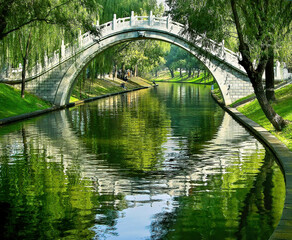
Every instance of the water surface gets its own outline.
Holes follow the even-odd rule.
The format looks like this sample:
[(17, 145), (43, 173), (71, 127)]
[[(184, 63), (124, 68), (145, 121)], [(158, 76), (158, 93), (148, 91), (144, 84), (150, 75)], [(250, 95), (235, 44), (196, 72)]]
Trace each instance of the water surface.
[(272, 154), (258, 141), (211, 100), (209, 88), (190, 84), (160, 84), (157, 88), (149, 89), (99, 100), (86, 105), (51, 113), (37, 118), (0, 128), (0, 229), (1, 239), (196, 239), (268, 239), (279, 221), (282, 211), (285, 193), (283, 176)]

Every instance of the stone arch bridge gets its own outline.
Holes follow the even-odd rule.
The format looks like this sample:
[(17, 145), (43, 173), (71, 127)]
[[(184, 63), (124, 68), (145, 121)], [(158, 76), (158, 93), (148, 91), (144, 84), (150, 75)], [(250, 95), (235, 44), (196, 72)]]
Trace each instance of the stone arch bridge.
[[(37, 63), (32, 72), (28, 74), (28, 79), (34, 79), (26, 83), (26, 90), (58, 106), (66, 105), (69, 101), (70, 95), (77, 77), (83, 68), (99, 53), (110, 47), (123, 42), (141, 39), (152, 39), (164, 41), (174, 44), (184, 49), (192, 54), (200, 60), (210, 71), (214, 78), (217, 82), (221, 91), (226, 105), (228, 105), (240, 98), (251, 94), (253, 91), (251, 84), (244, 69), (239, 65), (238, 60), (239, 55), (224, 47), (224, 43), (219, 44), (203, 36), (199, 36), (193, 41), (187, 34), (183, 34), (183, 25), (173, 21), (168, 17), (155, 17), (150, 11), (150, 16), (135, 16), (133, 11), (130, 17), (116, 19), (116, 15), (114, 15), (113, 21), (100, 25), (95, 25), (101, 34), (98, 39), (89, 33), (81, 34), (74, 43), (65, 45), (63, 41), (59, 52), (54, 52), (50, 58), (46, 57), (44, 58), (45, 67)], [(9, 79), (13, 75), (7, 73)], [(204, 47), (206, 42), (209, 47)], [(18, 78), (15, 74), (14, 78)]]

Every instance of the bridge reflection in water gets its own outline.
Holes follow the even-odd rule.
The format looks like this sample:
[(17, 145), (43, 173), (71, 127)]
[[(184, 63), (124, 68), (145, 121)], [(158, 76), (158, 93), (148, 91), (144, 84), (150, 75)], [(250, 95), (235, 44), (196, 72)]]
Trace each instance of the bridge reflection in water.
[(1, 213), (3, 217), (0, 231), (4, 238), (60, 238), (136, 239), (141, 238), (164, 239), (221, 239), (228, 238), (267, 239), (279, 221), (283, 205), (285, 191), (282, 173), (268, 150), (213, 102), (209, 95), (209, 89), (201, 86), (173, 84), (161, 84), (157, 89), (145, 90), (100, 100), (87, 105), (52, 113), (39, 118), (1, 128), (0, 133), (0, 156), (1, 162), (0, 189)]

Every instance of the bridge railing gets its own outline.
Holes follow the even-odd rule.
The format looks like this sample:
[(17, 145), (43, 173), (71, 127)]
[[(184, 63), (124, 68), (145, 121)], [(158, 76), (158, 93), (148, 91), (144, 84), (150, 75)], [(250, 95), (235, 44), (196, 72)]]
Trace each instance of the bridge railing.
[[(150, 29), (154, 27), (160, 30), (166, 31), (175, 35), (177, 35), (189, 40), (190, 42), (194, 42), (199, 47), (203, 47), (203, 41), (207, 41), (205, 37), (199, 35), (194, 39), (187, 35), (182, 35), (184, 25), (171, 20), (170, 16), (164, 17), (160, 17), (154, 16), (151, 11), (149, 16), (135, 16), (133, 10), (131, 13), (131, 17), (121, 18), (117, 19), (115, 13), (113, 20), (101, 25), (96, 25), (97, 30), (100, 31), (101, 37), (105, 37), (118, 31), (121, 31), (125, 29), (141, 27)], [(34, 78), (48, 71), (66, 61), (92, 44), (95, 44), (95, 37), (88, 32), (81, 34), (81, 31), (77, 40), (65, 45), (63, 40), (61, 47), (50, 55), (44, 57), (43, 61), (39, 60), (26, 74), (27, 78)], [(238, 63), (238, 59), (239, 55), (224, 47), (224, 43), (219, 44), (211, 39), (207, 39), (208, 44), (205, 48), (212, 54), (226, 61), (231, 64), (236, 65), (236, 67), (241, 68), (241, 67)], [(20, 64), (18, 68), (14, 68), (6, 69), (6, 72), (2, 76), (3, 78), (16, 79), (21, 78), (22, 65)]]

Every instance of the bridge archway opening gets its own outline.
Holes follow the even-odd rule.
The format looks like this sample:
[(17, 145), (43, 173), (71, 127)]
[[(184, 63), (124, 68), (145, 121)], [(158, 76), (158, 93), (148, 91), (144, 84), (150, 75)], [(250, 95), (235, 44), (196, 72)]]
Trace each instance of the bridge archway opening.
[(107, 38), (101, 40), (97, 43), (92, 46), (88, 49), (84, 51), (92, 52), (87, 54), (86, 58), (81, 61), (77, 61), (70, 67), (72, 68), (67, 71), (72, 74), (65, 75), (63, 80), (60, 85), (57, 92), (55, 102), (56, 105), (64, 105), (69, 103), (71, 93), (79, 75), (86, 66), (99, 54), (109, 48), (117, 45), (122, 43), (139, 40), (158, 40), (170, 43), (179, 47), (183, 49), (191, 54), (201, 62), (210, 72), (214, 79), (217, 83), (223, 96), (224, 100), (226, 104), (231, 104), (232, 100), (228, 94), (228, 86), (224, 82), (225, 79), (222, 73), (227, 70), (222, 70), (219, 66), (223, 64), (217, 59), (213, 59), (209, 58), (202, 54), (201, 50), (191, 46), (186, 40), (173, 35), (169, 33), (164, 33), (153, 31), (140, 31), (136, 30), (134, 31), (124, 31), (111, 36)]
[[(120, 43), (142, 39), (150, 39), (164, 41), (175, 45), (191, 53), (207, 67), (220, 88), (224, 101), (227, 106), (238, 99), (253, 93), (253, 89), (245, 71), (239, 64), (237, 54), (225, 48), (223, 44), (219, 44), (209, 39), (207, 39), (209, 43), (208, 47), (202, 47), (202, 40), (207, 38), (198, 35), (193, 42), (189, 36), (182, 33), (184, 27), (180, 24), (172, 21), (169, 17), (165, 18), (156, 17), (150, 14), (150, 16), (135, 16), (132, 13), (131, 17), (119, 19), (114, 18), (112, 21), (97, 27), (101, 30), (101, 35), (98, 42), (88, 33), (79, 36), (77, 40), (78, 44), (65, 45), (62, 43), (60, 54), (54, 52), (53, 56), (45, 60), (45, 66), (41, 68), (36, 67), (35, 75), (30, 76), (31, 79), (38, 79), (27, 84), (26, 89), (32, 93), (58, 106), (66, 105), (69, 101), (71, 91), (78, 76), (84, 67), (98, 54), (111, 47)], [(205, 56), (202, 52), (208, 53)]]
[[(204, 84), (209, 79), (214, 81), (209, 81), (208, 84), (216, 83), (215, 79), (205, 64), (190, 52), (173, 43), (167, 42), (167, 44), (162, 47), (159, 43), (163, 41), (144, 38), (137, 38), (113, 45), (96, 54), (81, 70), (77, 76), (70, 90), (69, 99), (73, 91), (78, 99), (76, 92), (81, 91), (78, 89), (82, 82), (91, 81), (90, 85), (98, 79), (102, 79), (104, 75), (110, 74), (106, 77), (113, 80), (115, 75), (122, 79), (117, 72), (122, 70), (122, 66), (124, 65), (124, 70), (130, 69), (132, 73), (131, 76), (136, 76), (134, 73), (136, 72), (135, 63), (131, 62), (131, 64), (125, 62), (123, 59), (119, 58), (121, 62), (114, 61), (114, 59), (121, 51), (123, 56), (128, 57), (127, 52), (131, 46), (132, 41), (136, 43), (134, 47), (138, 45), (139, 52), (143, 53), (147, 46), (151, 45), (155, 47), (159, 46), (159, 47), (167, 49), (165, 53), (169, 55), (164, 57), (168, 61), (164, 66), (161, 62), (165, 69), (164, 76), (169, 75), (170, 80), (172, 73), (171, 71), (175, 72), (179, 69), (180, 74), (182, 74), (185, 79), (197, 78), (201, 77)], [(140, 77), (147, 79), (153, 78), (155, 74), (153, 67), (151, 72), (146, 73), (141, 71), (141, 69), (138, 70)], [(167, 66), (172, 60), (177, 65), (167, 68)], [(101, 71), (100, 66), (101, 61), (105, 66)], [(179, 60), (185, 63), (178, 63)], [(172, 57), (173, 53), (177, 56)], [(94, 96), (87, 92), (92, 97)], [(181, 72), (183, 68), (183, 73)]]

